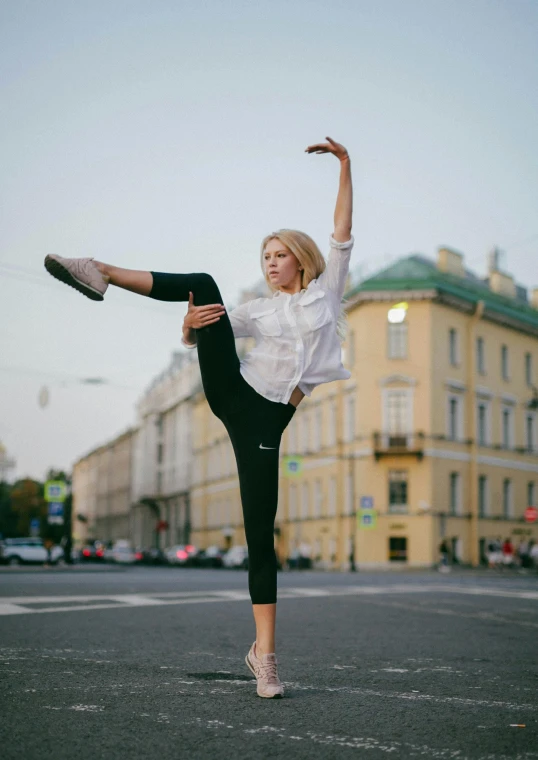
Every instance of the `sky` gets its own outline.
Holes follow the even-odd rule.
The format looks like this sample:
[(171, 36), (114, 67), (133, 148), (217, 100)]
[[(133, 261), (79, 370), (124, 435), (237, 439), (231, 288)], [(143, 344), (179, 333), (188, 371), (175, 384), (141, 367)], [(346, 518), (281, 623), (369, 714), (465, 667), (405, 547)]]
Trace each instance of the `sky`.
[[(136, 423), (136, 403), (153, 378), (168, 365), (172, 352), (179, 351), (185, 305), (161, 303), (111, 288), (102, 303), (95, 303), (50, 277), (43, 268), (44, 255), (89, 256), (123, 267), (170, 272), (208, 271), (216, 278), (227, 306), (260, 278), (259, 246), (264, 235), (283, 226), (305, 230), (326, 253), (337, 191), (338, 163), (332, 155), (306, 155), (305, 148), (330, 136), (346, 146), (351, 156), (354, 185), (353, 270), (363, 277), (412, 252), (435, 258), (438, 246), (449, 246), (465, 254), (465, 265), (484, 276), (489, 249), (498, 245), (504, 252), (502, 266), (526, 287), (538, 286), (538, 4), (533, 0), (265, 0), (122, 0), (75, 3), (63, 0), (8, 0), (0, 4), (0, 440), (17, 463), (11, 477), (43, 478), (50, 467), (69, 469), (77, 459)], [(43, 386), (50, 392), (47, 407), (37, 401)], [(80, 382), (89, 376), (107, 381), (97, 386)]]

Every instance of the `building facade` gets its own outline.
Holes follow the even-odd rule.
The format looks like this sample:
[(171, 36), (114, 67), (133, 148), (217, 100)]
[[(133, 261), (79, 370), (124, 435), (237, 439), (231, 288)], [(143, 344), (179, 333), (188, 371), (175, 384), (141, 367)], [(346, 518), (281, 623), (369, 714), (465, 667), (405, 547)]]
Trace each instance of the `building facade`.
[[(350, 379), (318, 387), (311, 398), (303, 400), (283, 437), (282, 454), (296, 459), (297, 474), (282, 466), (275, 541), (281, 559), (305, 550), (321, 568), (348, 568), (354, 563), (364, 567), (428, 566), (438, 561), (441, 544), (457, 562), (479, 564), (490, 540), (510, 537), (516, 545), (521, 539), (538, 538), (537, 527), (524, 522), (524, 508), (536, 502), (538, 485), (536, 367), (538, 359), (538, 304), (536, 290), (531, 298), (492, 262), (488, 278), (481, 279), (464, 268), (462, 254), (442, 247), (436, 263), (420, 255), (404, 258), (346, 293), (349, 333), (344, 347), (345, 363), (353, 374)], [(194, 405), (192, 506), (193, 540), (197, 545), (244, 543), (238, 484), (232, 450), (222, 424), (214, 418), (201, 394)]]
[(77, 461), (73, 468), (72, 492), (73, 496), (73, 539), (79, 545), (94, 539), (112, 541), (131, 538), (131, 515), (133, 468), (134, 444), (138, 432), (133, 428), (123, 433), (113, 440), (99, 447)]
[(138, 546), (157, 546), (163, 548), (177, 544), (189, 543), (191, 539), (191, 507), (190, 498), (192, 463), (192, 437), (193, 431), (192, 412), (195, 395), (200, 392), (201, 382), (198, 361), (190, 352), (178, 352), (173, 355), (169, 367), (155, 379), (138, 404), (138, 431), (134, 453), (132, 542)]

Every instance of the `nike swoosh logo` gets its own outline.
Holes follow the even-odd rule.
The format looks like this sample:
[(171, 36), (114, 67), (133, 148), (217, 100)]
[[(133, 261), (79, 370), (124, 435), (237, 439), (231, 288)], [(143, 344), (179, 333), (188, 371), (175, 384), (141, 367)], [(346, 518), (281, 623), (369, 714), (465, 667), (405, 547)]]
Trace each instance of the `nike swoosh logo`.
[(262, 449), (269, 449), (273, 450), (277, 448), (275, 447), (266, 447), (261, 444), (260, 444), (259, 448)]

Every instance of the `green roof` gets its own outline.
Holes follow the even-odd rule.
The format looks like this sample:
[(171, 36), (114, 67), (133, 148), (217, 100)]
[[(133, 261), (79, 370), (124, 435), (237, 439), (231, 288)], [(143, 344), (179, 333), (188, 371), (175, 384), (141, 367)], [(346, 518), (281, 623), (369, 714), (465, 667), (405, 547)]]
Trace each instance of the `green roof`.
[(511, 298), (491, 291), (486, 283), (468, 270), (463, 277), (440, 271), (431, 260), (419, 254), (414, 254), (399, 260), (353, 287), (344, 295), (348, 299), (357, 293), (385, 290), (415, 290), (434, 289), (439, 292), (458, 297), (471, 303), (484, 302), (487, 309), (520, 321), (538, 328), (538, 311), (533, 308), (521, 297)]

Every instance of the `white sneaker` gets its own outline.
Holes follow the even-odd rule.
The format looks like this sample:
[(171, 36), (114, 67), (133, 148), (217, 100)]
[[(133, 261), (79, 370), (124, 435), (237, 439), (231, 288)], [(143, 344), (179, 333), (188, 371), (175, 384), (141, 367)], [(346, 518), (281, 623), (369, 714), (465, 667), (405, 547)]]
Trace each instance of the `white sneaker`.
[(284, 688), (277, 674), (277, 659), (274, 653), (263, 655), (260, 659), (256, 654), (256, 644), (254, 643), (251, 648), (245, 659), (246, 664), (255, 676), (257, 681), (257, 692), (258, 696), (266, 698), (282, 698), (284, 695)]
[(45, 257), (44, 266), (50, 274), (62, 282), (74, 288), (92, 300), (102, 301), (108, 285), (108, 278), (101, 273), (94, 262), (93, 258), (64, 258), (58, 255), (50, 254)]

